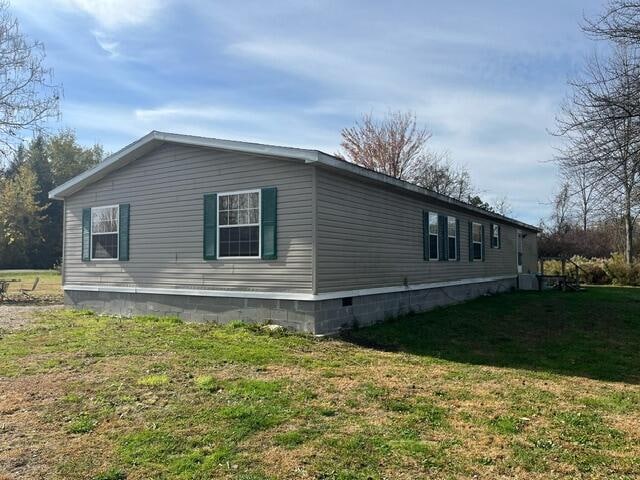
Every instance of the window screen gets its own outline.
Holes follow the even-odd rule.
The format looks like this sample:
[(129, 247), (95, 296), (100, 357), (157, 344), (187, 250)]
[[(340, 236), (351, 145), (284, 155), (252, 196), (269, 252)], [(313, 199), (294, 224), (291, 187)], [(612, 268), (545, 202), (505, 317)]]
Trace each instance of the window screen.
[(438, 242), (438, 214), (431, 212), (429, 214), (429, 260), (435, 260), (439, 259)]
[(92, 259), (118, 259), (119, 206), (111, 206), (109, 207), (96, 207), (91, 209), (91, 255)]
[(482, 225), (477, 223), (472, 223), (473, 233), (472, 231), (473, 238), (473, 260), (482, 260), (482, 241), (483, 243), (482, 234)]
[(455, 217), (447, 217), (447, 230), (448, 252), (448, 260), (457, 260), (457, 241), (458, 243), (457, 234), (457, 223)]
[(236, 193), (218, 195), (219, 257), (258, 257), (260, 253), (260, 195), (259, 191)]

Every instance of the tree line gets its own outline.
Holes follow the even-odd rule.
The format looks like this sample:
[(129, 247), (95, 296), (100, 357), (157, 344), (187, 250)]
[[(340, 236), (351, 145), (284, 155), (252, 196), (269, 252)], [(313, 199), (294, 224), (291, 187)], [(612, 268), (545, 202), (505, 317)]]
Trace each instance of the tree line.
[(562, 178), (561, 186), (553, 201), (553, 213), (541, 244), (542, 253), (575, 253), (587, 256), (607, 256), (616, 251), (622, 251), (627, 265), (635, 261), (638, 238), (637, 226), (640, 213), (640, 0), (610, 0), (602, 14), (594, 18), (583, 20), (582, 31), (600, 47), (587, 60), (581, 73), (569, 82), (571, 92), (558, 113), (554, 134), (563, 140), (555, 160), (559, 166)]
[(49, 201), (48, 194), (50, 190), (100, 162), (104, 158), (103, 148), (97, 144), (89, 148), (79, 145), (74, 130), (64, 130), (52, 136), (39, 135), (29, 142), (19, 146), (4, 168), (0, 169), (0, 268), (50, 268), (60, 263), (62, 255), (62, 236), (63, 214), (62, 201)]

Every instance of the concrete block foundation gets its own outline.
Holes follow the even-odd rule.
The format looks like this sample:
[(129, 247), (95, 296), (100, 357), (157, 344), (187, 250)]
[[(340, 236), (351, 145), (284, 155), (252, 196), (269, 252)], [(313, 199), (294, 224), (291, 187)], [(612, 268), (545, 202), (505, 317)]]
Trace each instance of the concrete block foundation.
[(518, 281), (514, 278), (483, 282), (378, 294), (320, 300), (287, 300), (199, 296), (72, 290), (65, 290), (65, 304), (74, 308), (87, 309), (100, 313), (128, 316), (140, 315), (177, 316), (186, 321), (224, 323), (239, 320), (251, 323), (274, 323), (297, 331), (315, 334), (328, 334), (357, 326), (366, 326), (406, 314), (424, 312), (437, 307), (462, 302), (483, 295), (510, 291), (516, 288)]

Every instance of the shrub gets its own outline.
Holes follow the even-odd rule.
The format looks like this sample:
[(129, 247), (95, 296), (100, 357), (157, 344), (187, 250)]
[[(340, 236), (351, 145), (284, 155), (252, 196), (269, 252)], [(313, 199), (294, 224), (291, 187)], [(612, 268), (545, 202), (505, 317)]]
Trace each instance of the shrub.
[(611, 280), (604, 268), (605, 260), (598, 258), (587, 259), (586, 257), (575, 256), (570, 259), (582, 269), (580, 272), (580, 277), (583, 282), (594, 285), (601, 285), (610, 284)]
[[(608, 284), (636, 286), (640, 284), (640, 259), (629, 266), (625, 261), (623, 255), (617, 253), (608, 258), (587, 258), (579, 256), (571, 257), (571, 261), (580, 266), (580, 278), (582, 282), (594, 285), (604, 285)], [(549, 260), (544, 263), (545, 274), (550, 275), (561, 275), (562, 271), (562, 262), (559, 260)], [(571, 262), (567, 262), (565, 274), (572, 276), (575, 271), (575, 267)]]
[(640, 262), (638, 261), (631, 264), (627, 264), (622, 254), (617, 253), (612, 255), (610, 259), (605, 260), (604, 265), (604, 269), (606, 273), (611, 280), (613, 284), (620, 285), (625, 285), (636, 286), (640, 285)]

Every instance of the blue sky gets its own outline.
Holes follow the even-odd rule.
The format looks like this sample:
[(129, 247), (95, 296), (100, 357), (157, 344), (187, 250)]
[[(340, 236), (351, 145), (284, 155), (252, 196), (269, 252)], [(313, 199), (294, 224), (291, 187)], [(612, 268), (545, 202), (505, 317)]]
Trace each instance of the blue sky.
[(389, 110), (414, 110), (420, 122), (433, 132), (432, 148), (449, 151), (454, 161), (467, 167), (482, 196), (490, 200), (505, 195), (513, 207), (512, 215), (535, 224), (548, 213), (548, 201), (557, 182), (551, 160), (556, 140), (547, 133), (554, 126), (554, 115), (567, 92), (566, 79), (577, 72), (593, 46), (578, 30), (582, 17), (600, 11), (603, 2), (588, 0), (412, 2), (303, 0), (222, 2), (198, 0), (49, 0), (13, 0), (12, 7), (27, 35), (46, 44), (47, 61), (64, 87), (59, 126), (75, 128), (82, 143), (99, 142), (113, 152), (152, 129), (319, 149), (332, 153), (338, 151), (341, 128), (352, 124), (364, 111), (382, 115)]

